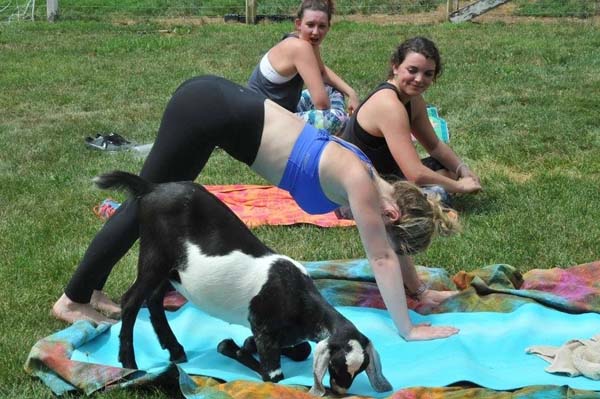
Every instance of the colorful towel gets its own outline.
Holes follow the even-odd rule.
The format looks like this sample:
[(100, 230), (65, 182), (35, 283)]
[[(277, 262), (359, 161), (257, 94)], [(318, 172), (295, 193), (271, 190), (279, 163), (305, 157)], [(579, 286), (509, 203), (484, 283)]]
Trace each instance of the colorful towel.
[[(223, 202), (249, 227), (255, 227), (263, 225), (276, 225), (311, 224), (323, 227), (341, 227), (354, 226), (355, 222), (351, 220), (338, 219), (334, 212), (321, 215), (311, 215), (303, 211), (296, 203), (288, 192), (273, 186), (237, 184), (239, 185), (206, 185), (205, 188)], [(121, 204), (109, 198), (94, 208), (94, 213), (103, 220), (108, 219)]]
[[(453, 314), (436, 315), (443, 312), (477, 312), (484, 311), (505, 312), (518, 311), (529, 308), (523, 305), (539, 302), (559, 310), (568, 310), (573, 313), (596, 312), (600, 311), (600, 283), (596, 276), (600, 275), (600, 261), (564, 269), (534, 270), (522, 276), (513, 268), (507, 265), (494, 265), (469, 273), (460, 273), (451, 278), (441, 269), (419, 268), (420, 275), (435, 288), (464, 288), (463, 292), (437, 309), (418, 309), (423, 313), (427, 312), (435, 314), (427, 317), (447, 317), (447, 323), (453, 324)], [(190, 398), (270, 398), (277, 397), (286, 398), (307, 397), (306, 388), (244, 381), (221, 383), (211, 378), (199, 376), (189, 376), (175, 367), (159, 368), (141, 376), (131, 374), (131, 370), (85, 364), (71, 359), (72, 349), (92, 335), (106, 335), (101, 328), (96, 329), (85, 323), (77, 323), (71, 328), (40, 341), (33, 348), (26, 365), (26, 370), (40, 378), (58, 394), (75, 389), (90, 393), (103, 387), (120, 387), (157, 381), (161, 375), (179, 375), (182, 392)], [(305, 264), (327, 298), (337, 305), (382, 307), (370, 270), (364, 260), (351, 261), (309, 262)], [(526, 387), (512, 392), (505, 392), (473, 387), (467, 384), (443, 388), (400, 388), (388, 398), (507, 398), (569, 398), (573, 397), (600, 398), (600, 393), (592, 391), (584, 392), (567, 387), (570, 381), (550, 385)], [(543, 361), (532, 355), (527, 355), (540, 362), (540, 371), (545, 367)], [(445, 341), (430, 341), (441, 345)], [(410, 304), (414, 309), (416, 304), (410, 300)], [(600, 392), (600, 387), (592, 389)], [(72, 335), (76, 335), (78, 340), (73, 339)], [(72, 328), (79, 332), (74, 334)]]
[[(450, 134), (448, 126), (446, 120), (440, 117), (438, 111), (436, 107), (432, 105), (427, 105), (427, 113), (431, 124), (437, 136), (441, 140), (445, 143), (449, 143), (450, 139)], [(412, 141), (416, 141), (416, 138), (411, 134)]]
[(247, 226), (252, 227), (263, 225), (290, 225), (303, 223), (316, 225), (322, 227), (336, 227), (355, 226), (355, 221), (339, 219), (333, 212), (321, 215), (310, 215), (302, 210), (288, 192), (273, 186), (253, 185), (240, 185), (206, 185), (207, 190), (213, 194), (227, 205)]
[(431, 105), (427, 105), (427, 110), (428, 116), (433, 127), (435, 132), (439, 139), (448, 144), (450, 140), (450, 133), (447, 124), (446, 120), (440, 117), (436, 107)]

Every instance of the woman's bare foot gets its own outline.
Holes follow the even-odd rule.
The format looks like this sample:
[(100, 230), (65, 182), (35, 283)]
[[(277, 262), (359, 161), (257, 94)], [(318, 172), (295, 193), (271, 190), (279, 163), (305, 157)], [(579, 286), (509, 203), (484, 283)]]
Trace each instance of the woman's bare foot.
[(437, 307), (442, 303), (448, 299), (458, 294), (458, 291), (440, 291), (428, 289), (421, 296), (418, 304), (416, 310), (423, 314), (427, 314), (433, 309)]
[(111, 318), (117, 319), (120, 318), (121, 313), (121, 309), (119, 305), (114, 302), (103, 292), (98, 290), (94, 290), (90, 302), (93, 308), (105, 314)]
[(116, 323), (116, 320), (107, 317), (94, 309), (91, 304), (87, 303), (88, 304), (77, 303), (70, 300), (64, 293), (53, 306), (51, 314), (58, 319), (69, 323), (73, 323), (80, 320), (86, 320), (91, 321), (97, 324), (103, 323), (108, 323), (112, 324)]

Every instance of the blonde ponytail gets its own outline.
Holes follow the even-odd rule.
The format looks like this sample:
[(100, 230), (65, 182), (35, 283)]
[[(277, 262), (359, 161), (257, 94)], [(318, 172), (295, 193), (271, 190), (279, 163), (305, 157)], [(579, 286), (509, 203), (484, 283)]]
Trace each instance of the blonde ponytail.
[(433, 212), (432, 217), (435, 228), (435, 235), (445, 236), (450, 236), (461, 231), (461, 226), (458, 220), (458, 216), (457, 212), (450, 208), (446, 207), (442, 204), (440, 199), (438, 197), (434, 198), (427, 198), (430, 204)]
[(460, 231), (460, 226), (453, 210), (443, 207), (439, 198), (429, 198), (420, 188), (413, 184), (405, 181), (398, 181), (392, 184), (394, 190), (393, 199), (396, 203), (401, 214), (397, 222), (386, 226), (388, 235), (395, 248), (396, 252), (403, 255), (408, 255), (424, 251), (430, 244), (435, 235), (448, 236)]

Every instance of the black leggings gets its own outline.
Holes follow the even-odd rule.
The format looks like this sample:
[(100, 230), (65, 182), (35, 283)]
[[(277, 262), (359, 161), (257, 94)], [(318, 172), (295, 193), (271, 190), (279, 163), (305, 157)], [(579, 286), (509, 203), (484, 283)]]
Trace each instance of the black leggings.
[[(166, 107), (155, 142), (140, 172), (140, 176), (155, 183), (175, 181), (192, 181), (197, 178), (216, 146), (221, 147), (233, 157), (249, 166), (253, 163), (260, 145), (264, 120), (264, 99), (251, 91), (224, 79), (212, 76), (204, 76), (188, 80), (178, 88)], [(101, 290), (114, 266), (133, 245), (139, 236), (138, 211), (138, 200), (130, 199), (123, 203), (95, 236), (65, 289), (66, 296), (77, 303), (88, 303), (94, 290)]]

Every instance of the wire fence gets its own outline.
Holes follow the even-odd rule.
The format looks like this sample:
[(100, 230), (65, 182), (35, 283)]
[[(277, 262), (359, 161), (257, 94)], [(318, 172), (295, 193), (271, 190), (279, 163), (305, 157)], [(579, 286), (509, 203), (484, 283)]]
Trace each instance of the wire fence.
[(23, 2), (15, 1), (10, 1), (3, 5), (0, 2), (0, 20), (5, 20), (9, 22), (16, 20), (22, 20), (27, 19), (34, 20), (36, 17), (35, 0), (28, 0)]
[[(119, 16), (136, 17), (180, 17), (184, 16), (207, 17), (223, 17), (227, 15), (245, 15), (245, 0), (59, 0), (60, 18), (77, 20), (94, 19)], [(448, 4), (463, 6), (471, 3), (476, 0), (336, 0), (336, 15), (371, 15), (375, 14), (398, 15), (435, 12), (446, 8)], [(600, 0), (511, 0), (508, 13), (517, 16), (566, 17), (587, 18), (600, 15)], [(20, 19), (46, 19), (46, 2), (31, 0), (9, 0), (3, 6), (0, 0), (0, 21), (9, 21)], [(257, 0), (257, 15), (293, 17), (296, 12), (300, 0)]]

